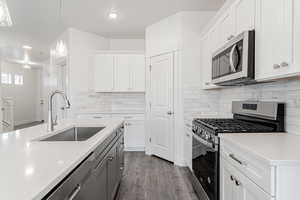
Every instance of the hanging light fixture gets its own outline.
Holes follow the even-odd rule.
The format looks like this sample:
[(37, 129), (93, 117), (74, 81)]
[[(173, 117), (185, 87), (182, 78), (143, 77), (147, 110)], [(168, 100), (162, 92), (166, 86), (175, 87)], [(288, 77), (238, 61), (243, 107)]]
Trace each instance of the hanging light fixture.
[(8, 26), (12, 26), (12, 22), (8, 8), (6, 0), (0, 0), (0, 26), (3, 27)]
[[(63, 40), (59, 40), (56, 45), (56, 55), (59, 57), (63, 57), (67, 56), (67, 47), (64, 41)], [(62, 22), (62, 0), (60, 0), (59, 15), (59, 21)]]

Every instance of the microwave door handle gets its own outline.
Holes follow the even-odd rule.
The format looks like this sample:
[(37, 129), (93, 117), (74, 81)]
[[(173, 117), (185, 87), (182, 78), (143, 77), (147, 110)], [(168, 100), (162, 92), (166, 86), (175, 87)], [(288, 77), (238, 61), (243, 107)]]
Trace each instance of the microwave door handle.
[(236, 72), (236, 68), (235, 68), (233, 59), (235, 48), (236, 50), (237, 45), (235, 44), (232, 48), (230, 54), (230, 60), (229, 58), (230, 62), (230, 67), (232, 71), (232, 72)]

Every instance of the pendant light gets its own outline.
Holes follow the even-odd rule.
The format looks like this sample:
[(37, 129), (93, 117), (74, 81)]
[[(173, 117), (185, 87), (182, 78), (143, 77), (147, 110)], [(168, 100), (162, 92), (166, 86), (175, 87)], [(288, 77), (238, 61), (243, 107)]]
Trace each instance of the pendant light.
[(1, 27), (5, 27), (12, 26), (12, 22), (8, 8), (6, 0), (0, 0), (0, 25)]
[[(56, 55), (59, 57), (63, 57), (67, 56), (67, 48), (65, 42), (61, 39), (57, 42), (56, 47)], [(62, 25), (62, 0), (60, 0), (59, 11), (59, 20), (61, 23)]]

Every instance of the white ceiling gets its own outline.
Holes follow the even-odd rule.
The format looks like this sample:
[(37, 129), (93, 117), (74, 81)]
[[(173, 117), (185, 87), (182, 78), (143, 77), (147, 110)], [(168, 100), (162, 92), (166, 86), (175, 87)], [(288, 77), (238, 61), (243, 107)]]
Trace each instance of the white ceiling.
[[(82, 30), (95, 33), (103, 36), (115, 38), (144, 38), (145, 27), (165, 17), (173, 14), (179, 11), (194, 10), (217, 10), (222, 4), (224, 0), (62, 0), (62, 20), (60, 20), (59, 10), (60, 0), (7, 0), (8, 5), (13, 22), (13, 26), (9, 28), (0, 28), (0, 32), (13, 33), (28, 38), (28, 42), (34, 40), (42, 46), (51, 44), (60, 33), (67, 27), (73, 27)], [(107, 15), (111, 9), (115, 9), (120, 17), (115, 21), (108, 19)]]

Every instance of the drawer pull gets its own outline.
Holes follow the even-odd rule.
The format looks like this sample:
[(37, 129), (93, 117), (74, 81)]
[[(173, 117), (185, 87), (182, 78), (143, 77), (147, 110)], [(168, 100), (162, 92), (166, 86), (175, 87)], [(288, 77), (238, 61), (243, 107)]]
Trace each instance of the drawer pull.
[(246, 164), (238, 159), (239, 158), (236, 158), (234, 154), (229, 154), (229, 157), (233, 159), (235, 161), (241, 165), (245, 165), (246, 167)]
[(288, 67), (290, 65), (286, 62), (283, 62), (279, 65), (282, 67)]
[(240, 186), (242, 184), (237, 180), (235, 180), (235, 182), (236, 186)]
[(236, 179), (231, 175), (230, 177), (231, 181), (234, 181)]
[(278, 64), (274, 64), (273, 67), (273, 69), (279, 69), (280, 67), (280, 65)]
[(72, 200), (76, 197), (79, 192), (81, 188), (80, 184), (79, 186), (78, 184), (72, 193), (69, 197), (68, 200)]
[(111, 161), (115, 158), (111, 156), (107, 158), (109, 159), (107, 160)]

